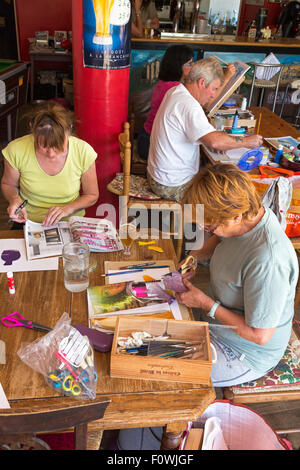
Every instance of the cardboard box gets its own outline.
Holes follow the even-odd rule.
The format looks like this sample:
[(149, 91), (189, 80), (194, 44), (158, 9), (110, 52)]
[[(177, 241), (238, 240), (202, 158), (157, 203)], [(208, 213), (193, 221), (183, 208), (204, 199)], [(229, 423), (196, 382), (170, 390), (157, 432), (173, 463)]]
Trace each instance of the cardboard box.
[[(138, 317), (126, 318), (118, 317), (114, 337), (111, 354), (110, 373), (111, 377), (153, 380), (160, 381), (171, 381), (200, 384), (211, 385), (211, 378), (210, 380), (212, 361), (208, 326), (208, 322), (175, 320), (157, 320), (137, 318)], [(202, 357), (198, 359), (170, 358), (164, 358), (152, 356), (143, 356), (131, 355), (127, 353), (117, 352), (117, 341), (119, 337), (126, 337), (137, 331), (144, 331), (156, 336), (163, 335), (167, 332), (171, 339), (194, 341), (203, 341), (201, 352)]]

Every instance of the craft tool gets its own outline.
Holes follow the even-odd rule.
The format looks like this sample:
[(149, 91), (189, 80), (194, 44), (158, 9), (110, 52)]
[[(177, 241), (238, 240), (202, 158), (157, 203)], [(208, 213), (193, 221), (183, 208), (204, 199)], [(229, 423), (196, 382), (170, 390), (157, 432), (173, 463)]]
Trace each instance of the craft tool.
[(164, 265), (162, 266), (151, 266), (138, 269), (133, 269), (126, 271), (120, 271), (112, 273), (103, 274), (100, 276), (105, 277), (107, 277), (117, 275), (126, 274), (130, 274), (138, 272), (143, 272), (143, 270), (149, 269), (168, 268), (170, 267), (168, 265)]
[(257, 127), (256, 134), (259, 134), (260, 127), (261, 121), (262, 113), (260, 113)]
[(178, 270), (181, 274), (185, 274), (187, 272), (191, 270), (196, 270), (197, 264), (197, 263), (196, 259), (192, 256), (191, 255), (187, 257), (185, 261), (180, 267)]
[(13, 273), (11, 272), (7, 272), (8, 285), (9, 289), (9, 293), (11, 294), (15, 294), (15, 289)]
[(148, 266), (152, 266), (156, 264), (155, 262), (149, 262), (149, 263), (133, 265), (119, 267), (120, 270), (128, 269), (132, 269), (143, 268)]
[(51, 330), (51, 328), (36, 323), (29, 320), (26, 320), (21, 314), (17, 312), (12, 312), (14, 313), (9, 314), (6, 316), (1, 318), (1, 322), (4, 326), (9, 327), (13, 327), (22, 326), (39, 331), (46, 332), (52, 331)]
[(215, 55), (211, 56), (214, 57), (226, 65), (228, 65), (228, 63), (222, 59)]
[[(23, 209), (28, 202), (28, 200), (24, 200), (17, 209), (16, 208), (15, 215), (16, 215)], [(14, 220), (11, 217), (8, 221), (8, 223), (9, 223)]]

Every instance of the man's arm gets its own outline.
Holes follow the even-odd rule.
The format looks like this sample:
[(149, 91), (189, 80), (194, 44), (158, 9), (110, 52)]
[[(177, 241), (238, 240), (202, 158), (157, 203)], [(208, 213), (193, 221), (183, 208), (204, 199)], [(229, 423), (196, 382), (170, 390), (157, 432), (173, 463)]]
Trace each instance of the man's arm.
[(215, 151), (224, 151), (242, 147), (251, 148), (260, 146), (263, 142), (263, 137), (260, 135), (253, 135), (245, 137), (239, 136), (232, 137), (224, 132), (213, 131), (200, 138), (200, 142), (211, 149)]

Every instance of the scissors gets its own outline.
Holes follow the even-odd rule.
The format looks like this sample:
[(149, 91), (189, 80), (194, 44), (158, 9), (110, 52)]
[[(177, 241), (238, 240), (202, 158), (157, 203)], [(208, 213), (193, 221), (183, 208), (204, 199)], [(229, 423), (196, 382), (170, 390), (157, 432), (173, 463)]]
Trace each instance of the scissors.
[(187, 257), (185, 261), (180, 267), (178, 270), (182, 275), (192, 269), (192, 270), (196, 270), (197, 264), (197, 260), (191, 255)]
[(9, 314), (6, 316), (1, 318), (1, 322), (4, 326), (9, 327), (13, 327), (22, 326), (39, 331), (46, 332), (47, 332), (51, 331), (51, 328), (39, 324), (29, 320), (26, 320), (21, 314), (17, 312), (12, 312), (14, 313)]
[(59, 389), (57, 388), (62, 388), (65, 392), (69, 392), (74, 396), (78, 396), (81, 394), (82, 390), (78, 383), (77, 382), (68, 372), (69, 371), (62, 371), (58, 369), (58, 370), (53, 371), (48, 374), (48, 380), (54, 388)]

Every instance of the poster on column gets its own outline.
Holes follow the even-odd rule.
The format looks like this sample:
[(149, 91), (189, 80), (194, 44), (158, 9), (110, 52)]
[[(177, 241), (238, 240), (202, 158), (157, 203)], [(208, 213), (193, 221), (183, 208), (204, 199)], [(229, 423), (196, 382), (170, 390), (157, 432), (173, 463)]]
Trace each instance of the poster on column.
[(130, 22), (131, 4), (130, 0), (83, 0), (83, 58), (85, 67), (105, 69), (122, 69), (130, 66)]

